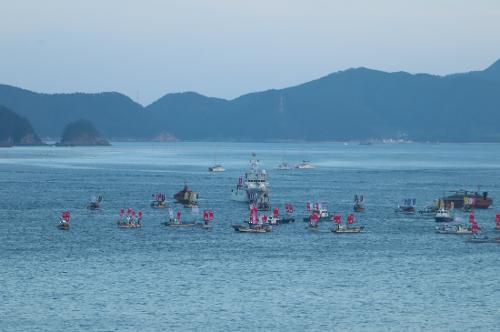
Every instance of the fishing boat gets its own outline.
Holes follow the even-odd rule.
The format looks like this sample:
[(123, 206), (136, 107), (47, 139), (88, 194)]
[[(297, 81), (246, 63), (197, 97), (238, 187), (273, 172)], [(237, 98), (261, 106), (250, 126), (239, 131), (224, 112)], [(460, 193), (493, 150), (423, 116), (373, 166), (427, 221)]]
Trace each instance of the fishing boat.
[(293, 215), (294, 211), (294, 208), (292, 204), (290, 203), (285, 203), (285, 216), (282, 216), (278, 219), (278, 223), (281, 224), (285, 224), (295, 222), (295, 219)]
[(354, 215), (350, 214), (349, 214), (347, 218), (347, 222), (346, 226), (341, 224), (341, 219), (340, 215), (334, 215), (333, 219), (334, 219), (335, 226), (331, 229), (331, 232), (338, 234), (347, 233), (360, 233), (364, 231), (364, 226), (351, 226), (354, 222)]
[(395, 210), (396, 213), (409, 214), (415, 214), (416, 210), (415, 206), (416, 204), (416, 199), (412, 198), (414, 199), (403, 199), (401, 204), (398, 204), (398, 206)]
[(210, 209), (205, 209), (203, 212), (203, 223), (198, 223), (197, 225), (204, 229), (209, 230), (213, 229), (212, 228), (212, 225), (209, 223), (212, 222), (214, 219), (214, 211)]
[(357, 196), (359, 195), (355, 195), (354, 198), (354, 204), (353, 208), (354, 212), (364, 212), (365, 210), (364, 203), (364, 199), (363, 195)]
[(279, 170), (289, 170), (291, 169), (290, 165), (286, 162), (283, 162), (281, 163), (277, 166), (278, 171)]
[(310, 161), (303, 160), (303, 161), (295, 166), (295, 168), (300, 169), (313, 169), (314, 167)]
[(446, 234), (463, 235), (472, 234), (472, 229), (466, 225), (456, 225), (450, 226), (446, 224), (435, 228), (435, 232), (439, 234)]
[(303, 220), (305, 222), (309, 222), (312, 215), (315, 214), (317, 215), (319, 219), (318, 221), (326, 221), (330, 220), (331, 215), (328, 211), (328, 209), (324, 207), (321, 203), (317, 202), (311, 205), (311, 203), (307, 202), (306, 206), (308, 213), (309, 211), (309, 215), (308, 217), (304, 217)]
[(177, 193), (173, 196), (176, 201), (181, 204), (182, 204), (187, 207), (191, 207), (197, 205), (198, 195), (197, 193), (193, 191), (188, 188), (187, 184), (185, 184), (182, 190)]
[(472, 208), (479, 209), (486, 209), (490, 207), (493, 203), (492, 198), (488, 196), (488, 192), (484, 192), (480, 193), (477, 191), (458, 190), (454, 192), (450, 195), (442, 198), (444, 202), (446, 208), (450, 208), (452, 204), (456, 208), (463, 208), (467, 201)]
[(450, 222), (454, 220), (454, 218), (451, 212), (447, 209), (443, 207), (439, 208), (434, 217), (436, 222)]
[(103, 196), (100, 194), (96, 196), (94, 195), (92, 195), (89, 202), (87, 206), (87, 208), (93, 210), (100, 209), (102, 201), (103, 201)]
[(126, 216), (123, 207), (120, 211), (120, 218), (117, 222), (117, 226), (120, 228), (128, 229), (133, 228), (141, 228), (142, 226), (142, 217), (143, 215), (141, 210), (137, 213), (131, 208), (127, 208), (127, 212)]
[(166, 200), (166, 195), (163, 193), (155, 193), (157, 194), (152, 194), (152, 200), (151, 205), (150, 203), (151, 208), (157, 209), (161, 209), (169, 207), (168, 206), (168, 204)]
[(419, 214), (425, 216), (430, 216), (434, 217), (439, 208), (438, 207), (437, 205), (429, 205), (418, 211)]
[(250, 214), (248, 222), (245, 224), (240, 225), (236, 224), (231, 226), (236, 232), (245, 233), (266, 233), (272, 231), (272, 226), (263, 223), (263, 218), (259, 218), (258, 213), (258, 209), (256, 205), (252, 204), (250, 208)]
[(222, 165), (218, 164), (213, 166), (212, 166), (208, 168), (209, 172), (225, 172), (226, 170)]
[(318, 224), (319, 218), (320, 220), (319, 215), (314, 212), (310, 215), (309, 220), (309, 222), (307, 228), (308, 231), (312, 231), (315, 232), (319, 230)]
[(70, 220), (71, 216), (69, 211), (65, 211), (63, 212), (62, 212), (57, 228), (61, 230), (69, 230), (70, 226)]
[(488, 236), (484, 235), (473, 234), (473, 235), (466, 240), (466, 242), (473, 243), (495, 243), (500, 242), (499, 240), (490, 238)]
[(172, 208), (171, 210), (169, 207), (169, 220), (163, 223), (163, 224), (168, 227), (179, 228), (193, 227), (198, 225), (194, 222), (182, 222), (181, 215), (181, 211), (179, 210), (177, 211), (176, 216), (174, 219)]

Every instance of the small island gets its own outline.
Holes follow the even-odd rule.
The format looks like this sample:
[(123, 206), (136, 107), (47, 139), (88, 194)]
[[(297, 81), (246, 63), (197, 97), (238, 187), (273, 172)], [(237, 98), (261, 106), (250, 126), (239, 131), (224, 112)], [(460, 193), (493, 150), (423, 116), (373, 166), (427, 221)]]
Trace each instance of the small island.
[(39, 146), (44, 144), (36, 134), (34, 131), (32, 126), (28, 120), (3, 106), (0, 106), (0, 147), (25, 146)]
[(61, 141), (55, 145), (59, 146), (109, 146), (111, 145), (106, 139), (102, 137), (94, 126), (91, 122), (87, 120), (82, 119), (71, 123), (67, 124), (64, 130), (62, 136)]

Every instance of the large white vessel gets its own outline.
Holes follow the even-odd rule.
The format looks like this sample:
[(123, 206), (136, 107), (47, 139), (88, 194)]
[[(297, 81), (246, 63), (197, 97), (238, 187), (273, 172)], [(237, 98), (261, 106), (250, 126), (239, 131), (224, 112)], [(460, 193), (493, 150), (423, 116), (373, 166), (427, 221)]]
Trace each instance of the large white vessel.
[(259, 167), (259, 162), (256, 158), (256, 154), (252, 154), (252, 158), (250, 162), (249, 168), (245, 174), (244, 178), (240, 178), (236, 187), (231, 192), (231, 199), (238, 201), (258, 204), (259, 209), (266, 209), (269, 202), (269, 196), (268, 198), (269, 189), (267, 179), (267, 174), (266, 170)]

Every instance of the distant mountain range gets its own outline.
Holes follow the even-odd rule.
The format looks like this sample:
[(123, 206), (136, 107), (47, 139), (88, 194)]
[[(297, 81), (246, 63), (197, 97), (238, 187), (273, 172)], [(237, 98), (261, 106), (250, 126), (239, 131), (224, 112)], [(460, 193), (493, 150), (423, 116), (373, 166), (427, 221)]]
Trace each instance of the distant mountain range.
[(334, 73), (316, 80), (292, 87), (247, 94), (232, 100), (207, 97), (193, 92), (167, 94), (145, 108), (124, 95), (112, 92), (93, 94), (74, 93), (70, 94), (41, 94), (6, 85), (0, 85), (0, 103), (30, 120), (39, 136), (60, 137), (66, 124), (82, 118), (90, 120), (104, 136), (114, 138), (151, 139), (159, 135), (171, 134), (180, 139), (189, 140), (247, 140), (254, 141), (277, 140), (340, 141), (391, 138), (405, 138), (417, 141), (468, 142), (500, 142), (500, 60), (485, 70), (444, 76), (398, 72), (390, 73), (363, 68), (351, 69)]

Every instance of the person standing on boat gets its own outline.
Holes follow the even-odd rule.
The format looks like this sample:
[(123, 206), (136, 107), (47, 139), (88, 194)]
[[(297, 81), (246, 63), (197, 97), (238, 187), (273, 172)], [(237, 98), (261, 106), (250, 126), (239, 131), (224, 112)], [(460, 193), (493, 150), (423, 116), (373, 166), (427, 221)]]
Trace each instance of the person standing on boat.
[(174, 220), (174, 214), (172, 208), (169, 207), (168, 209), (169, 215), (169, 222), (173, 222)]
[(143, 214), (141, 210), (140, 212), (139, 210), (138, 215), (137, 223), (140, 227), (142, 224), (142, 218)]

